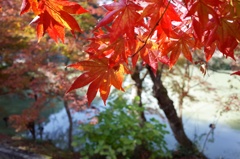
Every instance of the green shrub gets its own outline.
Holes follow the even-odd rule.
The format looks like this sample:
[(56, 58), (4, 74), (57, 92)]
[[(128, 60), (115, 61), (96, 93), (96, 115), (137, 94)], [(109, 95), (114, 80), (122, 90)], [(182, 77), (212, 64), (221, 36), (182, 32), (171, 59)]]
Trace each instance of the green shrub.
[(74, 146), (80, 146), (83, 148), (79, 151), (84, 158), (94, 158), (94, 159), (103, 157), (109, 159), (123, 158), (125, 159), (133, 157), (134, 153), (136, 153), (136, 148), (140, 146), (152, 153), (150, 158), (155, 158), (158, 156), (169, 156), (169, 152), (166, 146), (166, 143), (164, 139), (164, 135), (168, 133), (165, 129), (165, 125), (161, 124), (156, 120), (152, 118), (149, 122), (145, 122), (141, 128), (140, 124), (139, 114), (144, 110), (136, 105), (138, 104), (127, 105), (125, 100), (121, 97), (118, 97), (113, 103), (109, 103), (110, 107), (98, 115), (98, 124), (94, 125), (88, 124), (82, 124), (79, 128), (81, 132), (79, 136), (75, 136)]

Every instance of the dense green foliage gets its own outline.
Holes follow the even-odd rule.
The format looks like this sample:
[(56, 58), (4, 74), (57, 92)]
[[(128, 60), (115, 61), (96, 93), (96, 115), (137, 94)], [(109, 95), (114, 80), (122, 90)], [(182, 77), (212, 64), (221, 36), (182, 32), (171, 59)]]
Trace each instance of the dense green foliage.
[[(98, 157), (103, 156), (110, 159), (115, 159), (119, 157), (127, 158), (131, 158), (136, 152), (138, 147), (143, 145), (145, 150), (149, 151), (151, 154), (150, 158), (154, 158), (157, 156), (169, 156), (169, 152), (166, 146), (167, 145), (164, 139), (164, 135), (168, 133), (165, 129), (165, 126), (155, 119), (150, 119), (150, 121), (144, 123), (144, 125), (140, 126), (139, 119), (139, 114), (144, 110), (137, 105), (136, 103), (126, 106), (126, 101), (122, 97), (118, 97), (113, 103), (108, 103), (111, 107), (105, 111), (101, 112), (98, 116), (98, 124), (83, 124), (78, 128), (82, 131), (80, 135), (76, 136), (76, 140), (82, 147), (81, 154), (86, 158), (92, 157), (94, 158)], [(79, 146), (76, 142), (74, 146)]]

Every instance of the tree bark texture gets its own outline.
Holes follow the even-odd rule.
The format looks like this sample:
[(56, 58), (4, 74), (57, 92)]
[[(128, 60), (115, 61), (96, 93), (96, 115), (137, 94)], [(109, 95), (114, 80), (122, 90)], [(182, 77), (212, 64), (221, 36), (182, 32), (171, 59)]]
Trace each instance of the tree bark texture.
[[(131, 78), (134, 80), (137, 91), (137, 96), (139, 97), (139, 101), (138, 106), (142, 108), (143, 107), (142, 98), (143, 82), (146, 75), (144, 75), (141, 79), (140, 73), (142, 70), (142, 69), (141, 65), (136, 65), (136, 66), (132, 74), (131, 73)], [(145, 141), (142, 141), (142, 144), (136, 147), (134, 151), (134, 155), (133, 158), (144, 159), (146, 159), (150, 157), (151, 156), (151, 152), (144, 147), (145, 143)], [(142, 128), (147, 120), (145, 116), (144, 111), (142, 111), (140, 115), (140, 122), (139, 124)]]
[[(139, 96), (140, 100), (138, 104), (140, 106), (138, 107), (143, 107), (142, 100), (142, 93), (143, 85), (142, 87), (143, 81), (145, 77), (141, 78), (140, 75), (141, 69), (140, 67), (142, 66), (136, 65), (136, 66), (133, 73), (131, 75), (132, 79), (136, 82), (135, 83), (137, 90), (137, 96)], [(142, 125), (145, 121), (146, 123), (146, 117), (145, 119), (144, 111), (142, 111), (141, 114)]]
[(161, 78), (161, 73), (159, 69), (156, 74), (156, 76), (150, 67), (148, 66), (147, 68), (150, 75), (151, 79), (153, 82), (153, 94), (156, 99), (157, 99), (159, 106), (164, 112), (169, 122), (171, 128), (176, 140), (177, 140), (180, 145), (189, 150), (195, 151), (196, 150), (195, 146), (191, 141), (186, 135), (181, 120), (178, 116), (172, 100), (169, 98), (167, 90), (164, 86), (162, 81)]
[(72, 142), (72, 137), (73, 133), (72, 135), (73, 128), (73, 125), (71, 113), (68, 106), (68, 103), (65, 99), (64, 101), (64, 106), (68, 117), (69, 123), (68, 138), (68, 146), (69, 150), (73, 151)]

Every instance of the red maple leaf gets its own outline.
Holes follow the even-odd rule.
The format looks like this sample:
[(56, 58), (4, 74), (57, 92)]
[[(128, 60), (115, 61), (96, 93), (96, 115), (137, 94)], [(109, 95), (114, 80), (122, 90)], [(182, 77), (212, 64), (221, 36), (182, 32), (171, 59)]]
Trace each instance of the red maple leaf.
[(211, 58), (214, 52), (216, 47), (218, 47), (219, 51), (220, 51), (227, 57), (229, 56), (234, 59), (234, 50), (237, 46), (240, 39), (240, 35), (235, 33), (235, 31), (240, 29), (240, 24), (238, 19), (230, 19), (227, 17), (221, 17), (217, 22), (212, 20), (208, 23), (207, 34), (205, 34), (205, 43), (204, 43), (206, 58), (207, 61)]
[(164, 56), (170, 53), (170, 58), (169, 65), (170, 69), (177, 61), (181, 53), (183, 54), (185, 58), (192, 62), (192, 55), (190, 50), (194, 48), (195, 48), (195, 43), (193, 39), (191, 34), (189, 33), (190, 34), (180, 31), (178, 32), (181, 32), (174, 35), (170, 38), (162, 43), (160, 47), (161, 51), (161, 55)]
[[(109, 34), (100, 34), (102, 33), (98, 34), (93, 38), (91, 38), (91, 42), (87, 50), (85, 51), (92, 57), (97, 58), (108, 57), (110, 60), (110, 65), (114, 65), (120, 61), (122, 62), (123, 61), (126, 63), (128, 63), (128, 58), (131, 54), (129, 50), (128, 52), (129, 41), (124, 38), (125, 37), (120, 36), (119, 38), (112, 42), (110, 41), (111, 39)], [(133, 42), (129, 42), (132, 44), (133, 44)]]
[(138, 60), (140, 54), (140, 56), (143, 61), (143, 64), (146, 64), (150, 66), (155, 74), (158, 68), (158, 63), (160, 62), (164, 64), (169, 65), (169, 58), (166, 56), (162, 56), (155, 43), (150, 42), (144, 46), (140, 51), (139, 54), (135, 54), (132, 60), (133, 65), (135, 68), (136, 64), (137, 60)]
[(186, 0), (185, 2), (188, 9), (188, 14), (187, 12), (186, 17), (188, 16), (192, 16), (196, 21), (196, 16), (198, 20), (201, 23), (202, 27), (205, 27), (208, 22), (211, 18), (210, 19), (210, 15), (214, 18), (218, 17), (217, 16), (217, 14), (214, 8), (215, 8), (224, 3), (219, 0), (210, 1), (208, 0), (198, 0), (194, 1), (194, 2), (190, 0)]
[(59, 37), (63, 43), (64, 41), (65, 32), (64, 29), (66, 28), (70, 30), (74, 35), (74, 31), (82, 32), (77, 22), (70, 14), (81, 14), (86, 12), (88, 12), (84, 9), (78, 4), (74, 2), (70, 2), (67, 0), (23, 0), (20, 14), (23, 14), (27, 12), (31, 9), (32, 9), (35, 14), (36, 15), (37, 15), (31, 23), (37, 23), (37, 36), (39, 41), (45, 33), (48, 32), (49, 36), (55, 40), (57, 42)]
[[(163, 30), (168, 36), (172, 31), (172, 26), (173, 26), (172, 22), (175, 21), (181, 21), (179, 14), (180, 16), (180, 14), (175, 11), (175, 7), (173, 4), (166, 0), (161, 1), (157, 0), (146, 0), (146, 2), (149, 2), (149, 6), (148, 4), (147, 7), (145, 7), (142, 14), (141, 13), (141, 18), (145, 18), (146, 17), (150, 18), (149, 23), (149, 28), (151, 29), (155, 27), (155, 25), (157, 25), (158, 35), (160, 35)], [(158, 22), (160, 23), (157, 23)]]
[(204, 40), (202, 37), (203, 37), (206, 27), (209, 21), (214, 19), (216, 21), (218, 20), (218, 16), (216, 8), (217, 8), (222, 5), (222, 2), (219, 0), (214, 1), (202, 0), (198, 0), (194, 1), (190, 0), (184, 0), (185, 4), (188, 10), (187, 15), (186, 13), (185, 17), (189, 17), (190, 15), (192, 22), (191, 20), (192, 30), (193, 28), (194, 35), (196, 42), (197, 43), (201, 46), (198, 47), (201, 47)]
[(231, 74), (232, 75), (236, 75), (240, 76), (240, 70), (238, 71)]
[(116, 40), (119, 36), (126, 35), (131, 41), (131, 39), (135, 39), (135, 30), (134, 32), (135, 27), (140, 25), (144, 25), (143, 20), (139, 21), (140, 15), (137, 11), (142, 10), (141, 6), (134, 3), (133, 1), (129, 0), (120, 0), (117, 2), (115, 2), (111, 4), (104, 5), (102, 6), (108, 10), (108, 11), (107, 15), (100, 21), (96, 27), (97, 28), (101, 27), (106, 26), (111, 23), (112, 23), (111, 27), (110, 28), (110, 34), (112, 41)]
[(69, 92), (75, 89), (77, 89), (87, 85), (90, 84), (87, 93), (87, 95), (89, 106), (95, 97), (98, 90), (100, 93), (100, 95), (103, 100), (105, 104), (108, 97), (110, 91), (110, 87), (113, 85), (116, 88), (120, 90), (124, 90), (122, 87), (122, 85), (124, 73), (126, 73), (125, 68), (123, 64), (117, 64), (114, 66), (110, 66), (109, 63), (109, 59), (105, 58), (101, 58), (103, 59), (94, 59), (86, 61), (82, 61), (75, 64), (68, 66), (77, 69), (85, 72), (82, 74), (76, 79), (67, 92)]

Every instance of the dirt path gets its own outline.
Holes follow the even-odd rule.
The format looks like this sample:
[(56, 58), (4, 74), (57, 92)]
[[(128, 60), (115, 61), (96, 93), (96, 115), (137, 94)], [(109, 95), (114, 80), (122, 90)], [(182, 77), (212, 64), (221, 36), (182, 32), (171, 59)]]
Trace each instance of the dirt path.
[(30, 139), (26, 139), (18, 137), (13, 136), (9, 136), (2, 134), (0, 134), (0, 159), (50, 159), (48, 158), (55, 159), (79, 159), (81, 158), (79, 152), (73, 152), (65, 150), (62, 150), (56, 147), (55, 146), (51, 141), (35, 141)]
[(21, 150), (20, 149), (9, 146), (6, 146), (0, 145), (0, 158), (3, 159), (44, 159), (44, 157), (40, 156), (41, 155), (34, 154), (30, 152)]
[(8, 136), (9, 135), (0, 134), (0, 159), (44, 159), (44, 157), (40, 155), (34, 154), (36, 153), (31, 152), (31, 150), (26, 149), (27, 146), (31, 146), (29, 145), (31, 144), (21, 140), (21, 139)]

